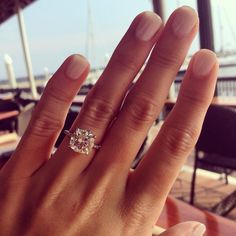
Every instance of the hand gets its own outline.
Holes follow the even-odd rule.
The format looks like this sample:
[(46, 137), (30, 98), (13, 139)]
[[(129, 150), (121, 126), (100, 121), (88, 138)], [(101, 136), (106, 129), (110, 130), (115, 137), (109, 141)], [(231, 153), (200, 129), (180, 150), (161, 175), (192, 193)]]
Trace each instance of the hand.
[[(70, 105), (87, 75), (89, 70), (88, 62), (81, 56), (73, 55), (66, 60), (50, 80), (34, 112), (30, 123), (17, 148), (13, 155), (0, 172), (0, 221), (1, 235), (30, 235), (85, 236), (89, 235), (106, 236), (115, 235), (119, 236), (150, 235), (159, 216), (169, 191), (182, 166), (195, 144), (199, 134), (205, 114), (210, 103), (214, 92), (218, 66), (215, 54), (207, 50), (201, 50), (194, 55), (190, 63), (182, 84), (177, 103), (142, 161), (135, 171), (130, 171), (130, 166), (147, 134), (149, 129), (162, 110), (169, 88), (185, 57), (191, 43), (198, 30), (198, 18), (196, 13), (187, 6), (174, 11), (164, 28), (159, 17), (153, 13), (147, 12), (138, 15), (116, 49), (108, 65), (100, 78), (87, 97), (81, 110), (70, 131), (74, 132), (76, 128), (89, 129), (97, 136), (95, 143), (103, 145), (98, 151), (94, 149), (87, 155), (76, 153), (69, 146), (69, 137), (65, 138), (55, 153), (51, 156), (53, 147), (62, 128)], [(146, 66), (139, 79), (126, 96), (131, 83), (143, 65), (153, 47)]]

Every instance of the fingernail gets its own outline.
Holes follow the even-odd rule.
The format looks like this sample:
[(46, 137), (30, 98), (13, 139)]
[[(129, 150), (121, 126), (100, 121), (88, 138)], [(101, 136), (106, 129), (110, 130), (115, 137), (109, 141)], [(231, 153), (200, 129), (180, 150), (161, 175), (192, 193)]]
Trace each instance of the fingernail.
[(196, 77), (202, 77), (208, 75), (211, 71), (215, 65), (216, 63), (216, 54), (211, 51), (207, 50), (203, 50), (201, 51), (195, 55), (193, 65), (193, 72)]
[(192, 8), (188, 7), (180, 7), (175, 14), (173, 21), (172, 26), (173, 31), (176, 36), (181, 38), (187, 36), (193, 29), (197, 22), (198, 18), (196, 12)]
[(75, 80), (80, 78), (80, 77), (84, 72), (88, 66), (88, 62), (81, 56), (78, 55), (74, 55), (70, 57), (65, 71), (66, 75), (69, 79)]
[(160, 17), (154, 13), (150, 12), (145, 12), (142, 16), (139, 23), (138, 24), (136, 30), (136, 37), (140, 40), (144, 41), (148, 41), (152, 39), (159, 29), (162, 24), (162, 21)]
[(206, 228), (204, 224), (198, 224), (194, 229), (192, 233), (192, 236), (203, 236), (206, 230)]

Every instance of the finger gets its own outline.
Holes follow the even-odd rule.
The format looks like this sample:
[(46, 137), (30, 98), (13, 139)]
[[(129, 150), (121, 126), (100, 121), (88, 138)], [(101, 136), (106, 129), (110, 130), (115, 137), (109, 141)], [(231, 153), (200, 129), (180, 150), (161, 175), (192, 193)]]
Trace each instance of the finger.
[[(94, 168), (91, 172), (97, 179), (96, 173), (99, 175), (104, 172), (108, 172), (115, 177), (118, 174), (122, 177), (117, 180), (124, 181), (121, 179), (126, 178), (130, 165), (138, 151), (147, 134), (148, 130), (160, 112), (167, 95), (169, 88), (179, 69), (185, 57), (191, 43), (197, 31), (198, 25), (198, 17), (194, 10), (188, 7), (184, 7), (177, 10), (173, 13), (168, 22), (154, 49), (147, 66), (136, 84), (127, 97), (116, 121), (110, 131), (106, 136), (103, 147), (96, 157), (91, 167)], [(176, 32), (176, 27), (182, 30)], [(103, 153), (108, 153), (108, 155), (103, 155)], [(183, 34), (184, 30), (187, 33)]]
[(218, 64), (215, 54), (207, 50), (201, 50), (192, 59), (187, 72), (183, 81), (176, 105), (164, 123), (157, 137), (146, 154), (144, 159), (130, 177), (129, 183), (130, 191), (136, 191), (133, 195), (133, 203), (137, 202), (148, 203), (149, 206), (153, 206), (153, 214), (157, 217), (165, 199), (178, 174), (181, 167), (192, 150), (198, 138), (205, 115), (213, 96), (215, 87), (218, 69)]
[[(71, 128), (71, 133), (78, 127), (84, 129), (90, 129), (96, 136), (96, 143), (100, 144), (107, 128), (119, 109), (122, 101), (130, 84), (142, 66), (156, 41), (158, 36), (157, 33), (161, 26), (161, 19), (156, 14), (149, 12), (145, 12), (136, 17), (134, 21), (115, 51), (107, 67), (99, 80), (86, 99), (78, 117)], [(84, 170), (94, 156), (94, 151), (84, 158), (84, 155), (73, 152), (68, 146), (68, 137), (66, 137), (57, 151), (54, 159), (51, 163), (49, 162), (48, 168), (57, 169), (57, 174), (60, 170), (67, 171), (71, 175), (76, 174), (76, 175)], [(81, 156), (83, 158), (77, 158)]]
[(82, 56), (74, 55), (66, 59), (62, 65), (50, 80), (47, 85), (41, 98), (33, 113), (31, 121), (16, 150), (12, 157), (5, 167), (6, 171), (10, 169), (12, 174), (13, 172), (15, 176), (27, 176), (32, 174), (36, 170), (50, 157), (52, 149), (59, 134), (64, 124), (64, 122), (70, 106), (74, 97), (77, 93), (88, 73), (89, 69), (89, 64)]
[(166, 236), (203, 236), (206, 230), (206, 229), (205, 225), (202, 224), (197, 222), (189, 221), (191, 222), (186, 222), (180, 223), (168, 229), (160, 234), (160, 230), (158, 229), (153, 231), (153, 235)]
[(152, 235), (154, 236), (155, 235), (159, 235), (164, 232), (165, 232), (165, 229), (159, 226), (155, 226), (157, 225), (153, 226), (152, 231)]

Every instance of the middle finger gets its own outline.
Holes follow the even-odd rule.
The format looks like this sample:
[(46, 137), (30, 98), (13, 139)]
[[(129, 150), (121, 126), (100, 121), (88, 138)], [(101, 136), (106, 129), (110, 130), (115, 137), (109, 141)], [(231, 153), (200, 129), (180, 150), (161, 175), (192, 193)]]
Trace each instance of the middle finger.
[[(151, 55), (147, 66), (136, 84), (127, 97), (116, 121), (110, 131), (107, 135), (100, 152), (95, 158), (90, 170), (95, 179), (102, 174), (109, 172), (113, 176), (120, 176), (126, 178), (130, 165), (138, 151), (146, 135), (148, 130), (161, 110), (167, 96), (169, 88), (177, 73), (185, 57), (191, 43), (198, 29), (198, 17), (195, 11), (188, 7), (183, 7), (176, 10), (171, 16)], [(122, 182), (122, 177), (118, 179)], [(123, 171), (123, 175), (119, 174)], [(109, 154), (104, 156), (104, 153)]]

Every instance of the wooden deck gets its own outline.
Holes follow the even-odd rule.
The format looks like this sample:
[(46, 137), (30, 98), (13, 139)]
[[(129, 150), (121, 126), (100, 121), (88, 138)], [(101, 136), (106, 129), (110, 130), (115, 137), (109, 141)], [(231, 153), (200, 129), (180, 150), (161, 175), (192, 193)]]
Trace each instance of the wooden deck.
[[(198, 208), (206, 210), (210, 209), (212, 207), (227, 196), (227, 195), (236, 190), (236, 184), (235, 180), (229, 181), (228, 185), (225, 184), (223, 179), (219, 179), (217, 175), (212, 175), (212, 173), (208, 173), (205, 171), (198, 171), (197, 181), (195, 195), (195, 204)], [(181, 172), (172, 189), (170, 195), (189, 203), (190, 194), (191, 182), (190, 183), (192, 174), (191, 172), (191, 168), (185, 166)], [(236, 222), (236, 208), (229, 213), (226, 217)]]

